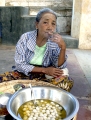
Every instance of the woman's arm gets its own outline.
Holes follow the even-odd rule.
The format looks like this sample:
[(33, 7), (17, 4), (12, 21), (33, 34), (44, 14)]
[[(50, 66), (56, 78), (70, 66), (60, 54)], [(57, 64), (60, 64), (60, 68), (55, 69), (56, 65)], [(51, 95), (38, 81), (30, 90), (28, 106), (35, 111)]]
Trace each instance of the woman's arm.
[(61, 48), (58, 60), (58, 66), (64, 65), (62, 64), (67, 60), (65, 58), (66, 54), (65, 56), (66, 48), (65, 46), (61, 46)]
[(34, 67), (32, 71), (30, 72), (37, 72), (47, 74), (54, 77), (61, 76), (63, 74), (63, 70), (59, 69), (60, 68), (50, 67), (45, 68), (43, 67)]
[(18, 42), (16, 46), (15, 55), (15, 60), (16, 70), (25, 74), (28, 75), (29, 71), (30, 73), (34, 67), (34, 66), (29, 64), (28, 59), (28, 58), (31, 59), (28, 57), (31, 57), (31, 53), (28, 52), (27, 45), (27, 34), (23, 34)]
[(66, 53), (66, 45), (64, 41), (60, 35), (58, 34), (54, 34), (54, 36), (53, 41), (57, 43), (60, 48), (60, 53), (58, 59), (58, 67), (62, 65), (63, 65), (63, 64), (66, 60), (65, 55), (66, 57), (65, 51)]

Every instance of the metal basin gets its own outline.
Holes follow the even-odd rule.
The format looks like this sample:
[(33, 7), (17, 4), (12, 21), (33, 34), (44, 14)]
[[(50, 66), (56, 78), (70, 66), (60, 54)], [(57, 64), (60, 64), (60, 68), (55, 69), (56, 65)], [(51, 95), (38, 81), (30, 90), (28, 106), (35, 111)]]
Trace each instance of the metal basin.
[[(59, 88), (54, 87), (42, 86), (35, 86), (34, 88), (33, 86), (33, 90), (36, 97), (36, 99), (49, 99), (58, 103), (63, 106), (66, 111), (67, 115), (65, 119), (63, 120), (72, 120), (70, 119), (74, 118), (77, 113), (79, 109), (79, 103), (75, 96), (74, 96), (70, 93), (63, 90)], [(18, 108), (24, 103), (27, 101), (34, 99), (32, 98), (31, 97), (30, 92), (30, 88), (27, 88), (20, 90), (14, 93), (10, 99), (9, 100), (7, 104), (7, 109), (11, 116), (16, 119), (19, 120), (20, 120), (22, 119), (18, 116), (17, 115)]]

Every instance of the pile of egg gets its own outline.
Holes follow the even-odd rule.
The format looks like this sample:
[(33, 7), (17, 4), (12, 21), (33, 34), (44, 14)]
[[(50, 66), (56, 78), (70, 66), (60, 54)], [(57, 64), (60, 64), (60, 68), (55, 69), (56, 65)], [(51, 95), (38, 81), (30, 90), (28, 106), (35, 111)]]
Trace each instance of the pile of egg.
[(34, 106), (33, 101), (31, 102), (30, 100), (27, 104), (23, 105), (22, 109), (23, 113), (23, 120), (61, 120), (62, 116), (62, 112), (61, 112), (63, 109), (63, 107), (57, 103), (56, 103), (52, 101), (41, 100), (37, 100), (37, 105), (39, 106)]

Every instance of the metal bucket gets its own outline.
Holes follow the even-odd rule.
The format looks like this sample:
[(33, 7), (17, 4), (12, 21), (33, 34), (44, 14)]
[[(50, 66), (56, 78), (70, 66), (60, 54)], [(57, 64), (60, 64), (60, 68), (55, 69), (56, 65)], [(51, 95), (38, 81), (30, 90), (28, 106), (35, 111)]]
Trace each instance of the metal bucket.
[[(65, 119), (63, 120), (70, 120), (74, 118), (76, 116), (79, 109), (79, 103), (75, 96), (74, 96), (70, 93), (63, 90), (59, 88), (54, 87), (42, 86), (34, 86), (33, 89), (34, 93), (36, 97), (36, 99), (48, 99), (56, 102), (63, 106), (66, 111), (67, 115)], [(18, 116), (17, 115), (18, 108), (24, 103), (30, 100), (32, 100), (30, 93), (30, 88), (25, 88), (23, 89), (18, 91), (14, 93), (10, 99), (9, 100), (7, 104), (7, 109), (11, 116), (16, 119), (19, 120), (20, 120), (22, 119)]]

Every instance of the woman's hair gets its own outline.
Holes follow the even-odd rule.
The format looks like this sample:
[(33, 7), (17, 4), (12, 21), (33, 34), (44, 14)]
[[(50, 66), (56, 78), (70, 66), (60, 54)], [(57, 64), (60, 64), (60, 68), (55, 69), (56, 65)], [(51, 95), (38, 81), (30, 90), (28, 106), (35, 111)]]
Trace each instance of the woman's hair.
[(53, 14), (56, 18), (57, 20), (57, 16), (56, 13), (52, 10), (48, 8), (43, 8), (45, 9), (41, 9), (38, 13), (36, 17), (36, 22), (39, 22), (41, 18), (44, 13), (49, 13)]

